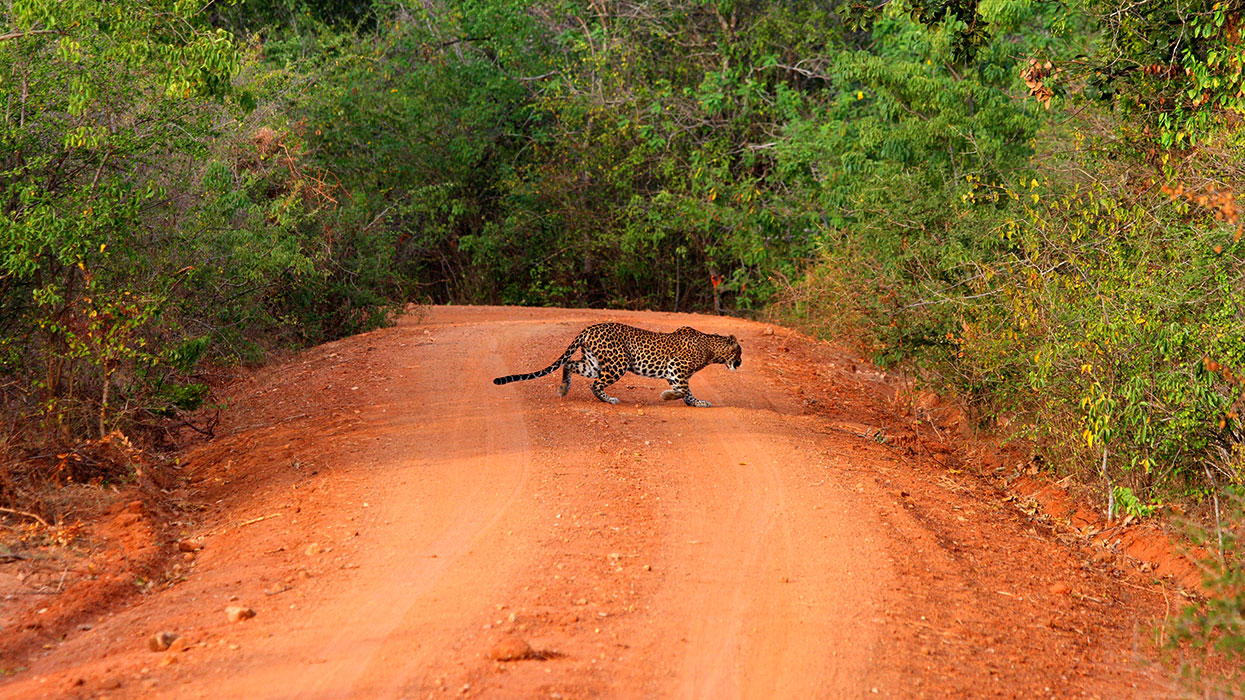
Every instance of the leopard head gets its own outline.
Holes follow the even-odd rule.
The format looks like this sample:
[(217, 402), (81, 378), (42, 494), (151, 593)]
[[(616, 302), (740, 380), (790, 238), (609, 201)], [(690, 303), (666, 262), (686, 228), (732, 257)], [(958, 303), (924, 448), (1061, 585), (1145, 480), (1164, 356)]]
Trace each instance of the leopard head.
[(729, 370), (736, 370), (742, 365), (742, 349), (734, 335), (726, 336), (714, 335), (711, 342), (714, 355), (713, 363), (724, 363)]

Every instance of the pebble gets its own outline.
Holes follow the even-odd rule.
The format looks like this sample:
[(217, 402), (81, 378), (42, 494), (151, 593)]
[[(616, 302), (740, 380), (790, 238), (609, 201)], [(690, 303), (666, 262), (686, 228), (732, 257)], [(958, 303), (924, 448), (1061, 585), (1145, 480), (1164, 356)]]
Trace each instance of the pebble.
[(529, 658), (532, 654), (532, 649), (528, 643), (518, 636), (511, 635), (503, 638), (494, 645), (488, 653), (489, 658), (498, 661), (511, 661)]
[(1050, 593), (1057, 595), (1063, 595), (1068, 594), (1071, 590), (1070, 585), (1064, 582), (1056, 582), (1049, 587)]
[(162, 631), (154, 634), (148, 638), (147, 643), (148, 648), (153, 652), (164, 651), (168, 649), (179, 638), (176, 633), (168, 631)]
[(225, 610), (227, 616), (230, 622), (238, 622), (255, 617), (256, 613), (253, 609), (243, 606), (228, 606)]

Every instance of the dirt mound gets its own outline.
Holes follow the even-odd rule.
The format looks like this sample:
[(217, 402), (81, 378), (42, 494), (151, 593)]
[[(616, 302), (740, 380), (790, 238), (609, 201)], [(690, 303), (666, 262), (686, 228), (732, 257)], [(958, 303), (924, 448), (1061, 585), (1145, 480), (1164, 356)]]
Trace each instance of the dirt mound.
[[(162, 518), (154, 518), (140, 499), (121, 499), (80, 527), (71, 528), (73, 541), (69, 547), (41, 546), (13, 557), (3, 569), (11, 587), (6, 595), (3, 632), (0, 636), (0, 658), (18, 660), (33, 650), (54, 644), (99, 614), (140, 592), (152, 579), (163, 574), (167, 565), (167, 549), (160, 546), (157, 534)], [(128, 496), (137, 497), (138, 491), (129, 491)]]

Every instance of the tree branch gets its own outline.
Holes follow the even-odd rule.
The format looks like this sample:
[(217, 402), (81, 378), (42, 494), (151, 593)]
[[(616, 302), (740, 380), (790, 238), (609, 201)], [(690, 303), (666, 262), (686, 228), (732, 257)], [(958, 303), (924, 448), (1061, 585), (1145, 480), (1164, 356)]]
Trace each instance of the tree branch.
[(0, 507), (0, 512), (23, 516), (34, 519), (46, 528), (51, 529), (51, 526), (43, 518), (36, 514), (19, 510), (2, 507)]
[(59, 30), (51, 29), (35, 29), (9, 33), (0, 35), (0, 42), (21, 38), (25, 36), (32, 35), (54, 34), (63, 36), (65, 33)]

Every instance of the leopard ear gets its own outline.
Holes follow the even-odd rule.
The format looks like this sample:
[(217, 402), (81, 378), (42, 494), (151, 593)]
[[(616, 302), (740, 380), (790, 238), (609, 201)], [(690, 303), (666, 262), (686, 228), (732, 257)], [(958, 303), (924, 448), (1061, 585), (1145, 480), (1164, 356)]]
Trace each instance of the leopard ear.
[(732, 334), (733, 335), (730, 335), (728, 339), (732, 342), (737, 342), (737, 341), (736, 337)]

